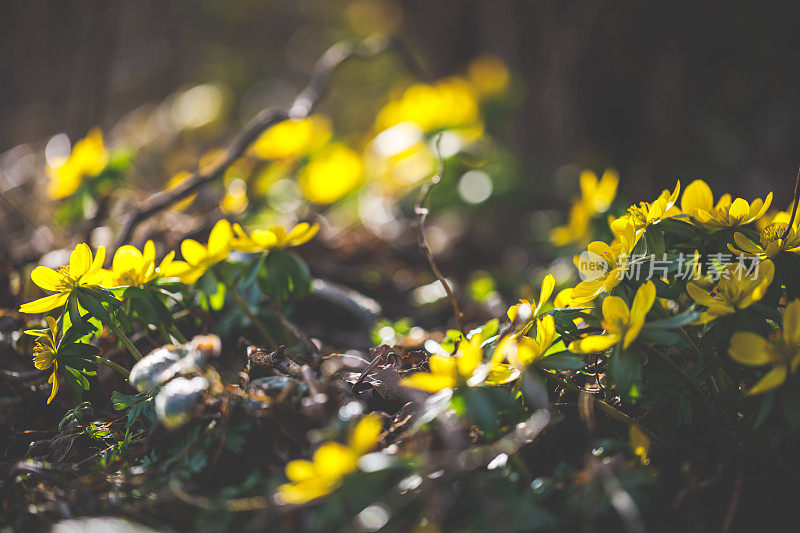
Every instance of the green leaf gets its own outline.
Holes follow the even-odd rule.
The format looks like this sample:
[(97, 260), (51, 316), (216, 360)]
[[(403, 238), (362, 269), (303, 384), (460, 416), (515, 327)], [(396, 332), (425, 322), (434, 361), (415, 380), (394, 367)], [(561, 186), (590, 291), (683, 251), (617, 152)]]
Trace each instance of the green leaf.
[(565, 351), (549, 355), (533, 363), (540, 368), (551, 370), (576, 370), (583, 369), (586, 364), (584, 358)]
[(669, 329), (678, 328), (696, 321), (699, 317), (701, 313), (694, 311), (687, 311), (671, 317), (664, 319), (649, 322), (645, 324), (643, 329)]
[(632, 401), (636, 400), (641, 393), (642, 368), (639, 356), (635, 351), (631, 350), (616, 349), (609, 361), (609, 375), (612, 379), (618, 391), (623, 397)]

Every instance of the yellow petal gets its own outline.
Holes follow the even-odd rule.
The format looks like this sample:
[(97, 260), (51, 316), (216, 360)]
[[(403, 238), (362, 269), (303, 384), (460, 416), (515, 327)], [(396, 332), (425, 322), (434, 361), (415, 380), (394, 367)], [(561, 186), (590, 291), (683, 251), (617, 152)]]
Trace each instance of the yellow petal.
[(783, 325), (782, 329), (784, 339), (787, 345), (792, 346), (800, 346), (800, 300), (795, 299), (786, 306), (783, 316)]
[(774, 360), (773, 354), (769, 351), (769, 342), (761, 336), (751, 332), (736, 332), (732, 337), (728, 353), (731, 358), (741, 364), (749, 366), (762, 366)]
[(460, 344), (455, 358), (457, 370), (462, 377), (467, 378), (471, 377), (473, 373), (482, 360), (481, 337), (476, 334), (473, 338), (468, 341), (463, 340)]
[(316, 499), (326, 495), (333, 491), (339, 485), (339, 479), (334, 480), (325, 478), (314, 478), (296, 483), (289, 483), (279, 486), (276, 492), (276, 499), (280, 502), (285, 504), (300, 505)]
[(317, 449), (313, 456), (313, 461), (315, 470), (321, 477), (332, 478), (338, 478), (356, 469), (358, 456), (352, 449), (342, 444), (335, 442), (326, 442)]
[(37, 266), (31, 273), (31, 279), (36, 285), (43, 289), (51, 291), (58, 291), (68, 280), (63, 274), (47, 267), (43, 266)]
[(763, 252), (763, 249), (754, 243), (744, 235), (737, 231), (734, 235), (734, 240), (741, 250), (750, 254), (757, 255)]
[(656, 296), (656, 287), (652, 281), (648, 281), (639, 288), (634, 297), (631, 308), (631, 314), (630, 321), (632, 325), (636, 325), (640, 328), (644, 322), (646, 315), (654, 304)]
[(539, 311), (542, 307), (549, 299), (553, 291), (555, 286), (555, 282), (554, 278), (552, 274), (547, 274), (542, 283), (540, 293), (540, 297), (535, 310), (534, 314), (537, 315)]
[(33, 314), (46, 312), (61, 306), (68, 300), (69, 293), (65, 292), (44, 297), (24, 304), (19, 308), (20, 312)]
[(574, 303), (579, 304), (590, 302), (596, 298), (605, 289), (605, 284), (603, 279), (597, 279), (599, 280), (585, 281), (580, 283), (572, 290), (571, 297)]
[(484, 381), (485, 385), (495, 386), (509, 383), (517, 379), (521, 373), (519, 369), (507, 364), (501, 364), (492, 367), (488, 373)]
[(731, 205), (729, 212), (730, 217), (735, 220), (737, 224), (741, 223), (749, 217), (750, 208), (748, 202), (741, 198), (736, 198)]
[(699, 304), (709, 307), (721, 303), (717, 299), (713, 297), (706, 291), (694, 283), (687, 283), (686, 288), (687, 292), (692, 299)]
[(372, 414), (368, 414), (361, 419), (355, 427), (349, 441), (351, 447), (357, 455), (362, 455), (375, 447), (379, 440), (379, 437), (382, 430), (382, 424), (380, 418), (376, 415)]
[(568, 348), (572, 353), (591, 353), (605, 350), (617, 343), (620, 339), (619, 335), (613, 334), (608, 334), (606, 335), (596, 335), (588, 336), (578, 341), (571, 342)]
[(76, 280), (89, 271), (92, 263), (92, 255), (89, 246), (85, 243), (79, 243), (70, 255), (69, 270), (69, 275), (72, 279)]
[(320, 228), (318, 224), (315, 224), (306, 230), (304, 234), (290, 240), (292, 246), (299, 246), (311, 240), (318, 232)]
[(57, 394), (59, 389), (58, 377), (57, 375), (58, 365), (56, 361), (53, 361), (53, 371), (48, 381), (52, 386), (51, 393), (47, 401), (47, 404), (50, 404)]
[(774, 389), (778, 387), (784, 383), (786, 379), (788, 371), (786, 365), (781, 365), (772, 369), (755, 384), (747, 393), (749, 395), (759, 395)]
[(628, 323), (630, 316), (628, 306), (622, 298), (615, 296), (608, 296), (603, 300), (602, 307), (603, 316), (608, 321), (614, 323)]
[(697, 209), (701, 209), (707, 211), (713, 208), (713, 195), (711, 189), (705, 181), (698, 179), (695, 180), (686, 187), (681, 198), (681, 210), (686, 213), (691, 214)]
[(130, 245), (124, 245), (115, 252), (112, 262), (112, 270), (116, 273), (122, 273), (131, 270), (138, 270), (142, 267), (144, 260), (142, 253), (135, 247)]
[(181, 242), (181, 254), (186, 262), (192, 265), (198, 264), (207, 257), (207, 250), (202, 244), (192, 239), (186, 239)]
[(455, 386), (456, 382), (455, 377), (442, 374), (435, 374), (424, 372), (418, 372), (404, 378), (399, 382), (403, 386), (418, 389), (428, 392), (437, 392), (443, 389)]
[(146, 262), (150, 261), (155, 262), (155, 258), (156, 254), (155, 246), (152, 240), (148, 240), (145, 244), (142, 252), (143, 260)]
[(316, 473), (313, 465), (310, 461), (304, 460), (293, 460), (286, 464), (285, 471), (287, 477), (290, 481), (297, 482), (306, 480), (314, 477)]
[(221, 219), (216, 223), (209, 236), (208, 247), (208, 252), (209, 256), (214, 257), (220, 255), (227, 255), (233, 235), (231, 225), (226, 219)]

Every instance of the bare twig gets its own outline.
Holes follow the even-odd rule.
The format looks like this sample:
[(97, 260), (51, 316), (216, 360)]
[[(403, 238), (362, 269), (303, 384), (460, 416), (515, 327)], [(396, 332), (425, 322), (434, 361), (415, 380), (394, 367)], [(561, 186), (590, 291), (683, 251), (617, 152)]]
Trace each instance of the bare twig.
[(726, 533), (731, 530), (741, 496), (744, 477), (744, 467), (740, 460), (738, 467), (731, 498), (721, 532)]
[(444, 159), (441, 155), (439, 148), (439, 144), (441, 137), (440, 135), (435, 141), (434, 145), (439, 164), (439, 168), (428, 183), (425, 184), (421, 190), (418, 200), (415, 207), (415, 212), (419, 216), (418, 235), (418, 244), (425, 254), (431, 269), (436, 277), (443, 287), (450, 302), (453, 308), (456, 322), (461, 333), (466, 336), (467, 331), (463, 320), (463, 314), (460, 309), (454, 294), (451, 288), (439, 269), (432, 253), (427, 243), (425, 233), (425, 225), (429, 211), (424, 205), (427, 198), (430, 192), (441, 180), (444, 174), (446, 168)]
[(799, 167), (794, 189), (792, 210), (788, 225), (781, 236), (781, 240), (785, 240), (789, 233), (794, 223), (797, 212), (799, 200), (800, 192), (800, 169)]
[(337, 67), (352, 57), (370, 58), (386, 50), (393, 41), (386, 40), (367, 39), (358, 43), (339, 42), (330, 47), (319, 59), (314, 66), (309, 84), (295, 98), (288, 111), (269, 108), (261, 111), (244, 130), (237, 135), (225, 150), (225, 157), (208, 169), (197, 170), (178, 187), (155, 194), (149, 198), (137, 209), (129, 213), (125, 218), (115, 243), (115, 249), (127, 242), (138, 224), (192, 194), (200, 188), (220, 177), (234, 162), (238, 160), (259, 137), (261, 133), (273, 125), (288, 118), (301, 119), (307, 117), (313, 110), (327, 89), (331, 75)]

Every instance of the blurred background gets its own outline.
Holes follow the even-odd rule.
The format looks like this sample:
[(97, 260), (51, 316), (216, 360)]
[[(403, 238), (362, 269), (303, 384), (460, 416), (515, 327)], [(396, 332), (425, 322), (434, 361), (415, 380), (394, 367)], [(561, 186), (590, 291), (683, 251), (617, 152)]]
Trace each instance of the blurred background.
[[(572, 213), (581, 170), (620, 172), (619, 190), (592, 217), (595, 224), (606, 225), (605, 212), (620, 215), (629, 203), (653, 199), (661, 190), (702, 177), (720, 194), (725, 191), (750, 199), (775, 191), (775, 209), (790, 203), (800, 144), (800, 74), (791, 60), (798, 46), (793, 31), (800, 4), (781, 2), (744, 2), (649, 2), (466, 0), (127, 1), (79, 0), (70, 3), (10, 0), (0, 3), (0, 20), (12, 21), (0, 35), (0, 172), (0, 261), (8, 272), (77, 241), (111, 246), (121, 218), (151, 194), (176, 185), (194, 169), (205, 167), (261, 108), (287, 106), (308, 81), (314, 63), (334, 42), (389, 35), (402, 44), (372, 58), (351, 60), (337, 69), (314, 117), (296, 129), (268, 134), (218, 182), (145, 223), (131, 241), (137, 245), (152, 237), (163, 255), (186, 237), (205, 238), (211, 225), (223, 215), (252, 227), (309, 220), (323, 221), (320, 244), (311, 244), (308, 261), (317, 275), (357, 288), (385, 302), (396, 300), (396, 318), (410, 300), (438, 310), (428, 323), (447, 317), (447, 306), (416, 246), (414, 192), (435, 171), (434, 139), (443, 134), (449, 172), (430, 199), (429, 245), (452, 281), (494, 317), (505, 304), (529, 293), (548, 269), (562, 285), (575, 279), (570, 257), (584, 245), (588, 221)], [(44, 258), (58, 265), (64, 254)]]
[[(800, 6), (792, 2), (701, 2), (450, 0), (342, 1), (338, 0), (260, 1), (125, 1), (81, 0), (62, 2), (7, 0), (0, 5), (0, 19), (8, 22), (0, 36), (4, 52), (0, 58), (0, 152), (62, 132), (75, 139), (96, 125), (109, 126), (141, 104), (158, 102), (179, 89), (213, 81), (224, 85), (235, 108), (228, 120), (242, 122), (267, 103), (284, 103), (305, 80), (312, 61), (336, 39), (367, 33), (379, 26), (394, 26), (436, 78), (459, 71), (474, 56), (487, 52), (502, 56), (519, 80), (519, 109), (507, 117), (507, 127), (497, 133), (518, 157), (524, 175), (548, 177), (567, 164), (600, 169), (612, 164), (621, 172), (621, 188), (634, 198), (649, 196), (676, 178), (704, 177), (742, 194), (761, 194), (768, 186), (788, 195), (798, 157), (800, 73), (792, 60), (798, 48), (795, 26)], [(324, 110), (340, 109), (336, 127), (355, 129), (369, 123), (383, 91), (404, 74), (398, 66), (379, 61), (346, 69)], [(337, 106), (338, 98), (358, 99), (364, 106)]]

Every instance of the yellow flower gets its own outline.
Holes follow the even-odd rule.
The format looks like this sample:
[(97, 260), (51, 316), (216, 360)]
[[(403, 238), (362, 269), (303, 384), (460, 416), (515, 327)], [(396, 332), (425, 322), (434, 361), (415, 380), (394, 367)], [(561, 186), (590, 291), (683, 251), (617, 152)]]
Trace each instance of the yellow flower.
[(304, 196), (311, 202), (321, 204), (329, 204), (338, 200), (355, 189), (361, 183), (363, 172), (363, 166), (361, 156), (350, 148), (342, 144), (336, 143), (324, 148), (312, 156), (309, 162), (299, 173), (298, 180), (300, 188)]
[(285, 248), (299, 246), (311, 240), (319, 230), (318, 224), (311, 225), (303, 221), (289, 231), (280, 226), (275, 226), (271, 228), (255, 230), (248, 235), (244, 229), (238, 223), (233, 225), (233, 231), (235, 235), (231, 242), (232, 249), (247, 253), (253, 253), (266, 251), (272, 248)]
[(719, 317), (735, 313), (739, 309), (748, 308), (752, 303), (761, 299), (772, 282), (774, 275), (774, 264), (768, 260), (759, 262), (757, 272), (754, 276), (746, 275), (738, 264), (727, 264), (716, 287), (710, 293), (693, 282), (686, 285), (687, 294), (700, 305), (706, 306), (708, 309), (701, 314), (698, 323), (705, 323)]
[(624, 233), (627, 225), (632, 225), (635, 232), (639, 233), (645, 230), (648, 226), (666, 218), (680, 214), (680, 210), (675, 206), (680, 190), (680, 181), (678, 181), (674, 189), (671, 193), (665, 189), (655, 201), (651, 203), (647, 202), (641, 202), (637, 205), (630, 206), (626, 214), (614, 220), (610, 223), (610, 227), (613, 233), (617, 235)]
[(443, 129), (477, 126), (481, 123), (477, 100), (475, 94), (469, 84), (461, 78), (450, 78), (431, 84), (416, 84), (406, 89), (401, 97), (386, 104), (377, 115), (376, 122), (376, 131), (382, 131), (401, 123), (408, 122), (414, 123), (427, 133)]
[[(556, 338), (555, 322), (552, 315), (546, 315), (535, 320), (536, 328), (536, 337), (532, 338), (523, 334), (514, 334), (506, 336), (498, 343), (491, 360), (492, 368), (490, 375), (494, 381), (503, 381), (498, 379), (502, 367), (501, 362), (507, 359), (513, 369), (523, 369), (532, 363), (545, 357)], [(518, 372), (514, 377), (518, 377)], [(491, 380), (487, 379), (487, 383)]]
[(769, 371), (747, 392), (751, 395), (757, 395), (776, 388), (785, 382), (790, 372), (795, 373), (800, 363), (800, 300), (794, 300), (786, 306), (783, 316), (783, 328), (773, 332), (768, 339), (751, 332), (736, 332), (732, 337), (728, 353), (735, 360), (741, 364), (749, 366), (763, 366), (771, 363), (774, 367)]
[(311, 460), (295, 460), (288, 463), (284, 469), (289, 482), (278, 487), (276, 497), (281, 503), (292, 504), (302, 504), (328, 494), (339, 486), (344, 476), (357, 469), (358, 459), (377, 445), (382, 427), (379, 417), (373, 413), (363, 417), (357, 424), (349, 438), (348, 445), (335, 442), (324, 442), (316, 451)]
[(469, 386), (478, 385), (484, 381), (487, 375), (477, 371), (482, 362), (483, 354), (481, 346), (483, 340), (480, 334), (475, 334), (470, 340), (462, 340), (459, 344), (457, 352), (452, 356), (436, 354), (431, 355), (429, 360), (430, 372), (417, 372), (401, 380), (401, 385), (430, 392), (437, 392), (446, 388), (451, 388), (463, 383)]
[(58, 369), (58, 364), (56, 358), (58, 350), (58, 343), (56, 339), (58, 328), (56, 321), (53, 317), (49, 316), (45, 318), (48, 325), (48, 330), (38, 331), (27, 331), (25, 332), (38, 337), (33, 352), (33, 362), (35, 367), (40, 370), (46, 370), (52, 367), (53, 371), (48, 381), (52, 386), (51, 393), (47, 401), (47, 404), (51, 403), (58, 391), (58, 381), (57, 377)]
[(618, 173), (613, 169), (606, 169), (599, 181), (595, 173), (589, 170), (582, 171), (579, 178), (581, 196), (575, 199), (570, 210), (567, 225), (554, 228), (550, 236), (551, 242), (559, 247), (572, 243), (584, 244), (590, 240), (589, 222), (594, 216), (604, 213), (610, 206), (616, 196), (619, 179)]
[(72, 195), (80, 186), (85, 178), (97, 175), (105, 168), (109, 161), (109, 157), (104, 145), (102, 131), (98, 128), (92, 128), (84, 139), (79, 140), (75, 145), (68, 158), (56, 165), (48, 165), (47, 172), (50, 178), (49, 191), (51, 199), (61, 199)]
[(526, 320), (531, 317), (536, 317), (539, 313), (544, 305), (549, 299), (554, 289), (555, 281), (552, 274), (547, 274), (542, 283), (540, 291), (540, 296), (538, 302), (535, 300), (529, 301), (520, 299), (519, 303), (512, 306), (508, 309), (507, 314), (508, 318), (513, 322), (518, 315), (522, 306), (525, 310), (523, 319)]
[(509, 84), (511, 76), (508, 67), (502, 59), (493, 55), (483, 55), (472, 60), (467, 67), (467, 75), (470, 83), (474, 91), (480, 98), (484, 98), (496, 95), (505, 91)]
[(164, 268), (163, 277), (177, 277), (186, 284), (191, 284), (195, 282), (211, 267), (227, 258), (231, 250), (231, 243), (233, 239), (233, 233), (230, 223), (224, 218), (215, 224), (210, 233), (206, 247), (193, 239), (185, 239), (181, 244), (181, 253), (184, 261), (173, 261)]
[(168, 271), (175, 255), (174, 251), (170, 252), (157, 267), (155, 263), (155, 247), (153, 241), (149, 240), (145, 244), (143, 251), (139, 251), (135, 246), (129, 245), (122, 246), (115, 252), (112, 262), (112, 269), (103, 271), (103, 285), (107, 287), (126, 286), (141, 286), (163, 275), (163, 272)]
[(572, 291), (570, 295), (573, 303), (580, 305), (590, 302), (604, 292), (609, 292), (620, 284), (628, 268), (628, 259), (639, 237), (634, 232), (633, 225), (627, 225), (623, 233), (610, 245), (602, 241), (595, 241), (589, 244), (586, 252), (580, 256), (576, 256), (574, 260), (577, 267), (586, 279), (578, 284)]
[(782, 252), (800, 252), (800, 233), (796, 227), (792, 227), (787, 234), (785, 239), (782, 237), (788, 226), (786, 223), (775, 222), (761, 230), (758, 243), (753, 242), (740, 232), (734, 233), (734, 239), (740, 250), (729, 244), (728, 247), (732, 252), (740, 254), (745, 253), (758, 256), (763, 259), (771, 258)]
[(266, 159), (275, 159), (298, 158), (309, 154), (325, 145), (332, 136), (332, 127), (331, 122), (327, 117), (318, 114), (302, 119), (288, 119), (276, 124), (265, 131), (253, 145), (252, 150), (257, 156)]
[(37, 266), (31, 273), (31, 279), (36, 285), (45, 290), (52, 291), (56, 293), (24, 304), (20, 307), (20, 312), (29, 313), (43, 313), (61, 306), (65, 303), (74, 289), (83, 286), (99, 285), (103, 279), (103, 272), (102, 268), (105, 258), (105, 247), (99, 247), (94, 260), (88, 244), (82, 243), (76, 246), (75, 250), (71, 253), (69, 265), (60, 268), (56, 270), (43, 266)]
[(656, 289), (653, 281), (649, 281), (639, 287), (635, 295), (630, 310), (622, 298), (614, 296), (608, 296), (603, 300), (602, 307), (604, 334), (600, 335), (590, 335), (580, 340), (571, 342), (568, 349), (575, 353), (589, 353), (602, 351), (620, 342), (623, 348), (628, 348), (638, 336), (644, 324), (646, 315), (654, 304), (656, 296)]
[(681, 209), (683, 213), (691, 215), (696, 223), (710, 230), (716, 230), (728, 227), (736, 227), (750, 223), (762, 217), (768, 209), (772, 201), (771, 191), (764, 200), (757, 198), (750, 203), (741, 198), (732, 199), (729, 194), (725, 194), (714, 204), (712, 191), (705, 181), (699, 179), (692, 182), (685, 190), (681, 199)]

